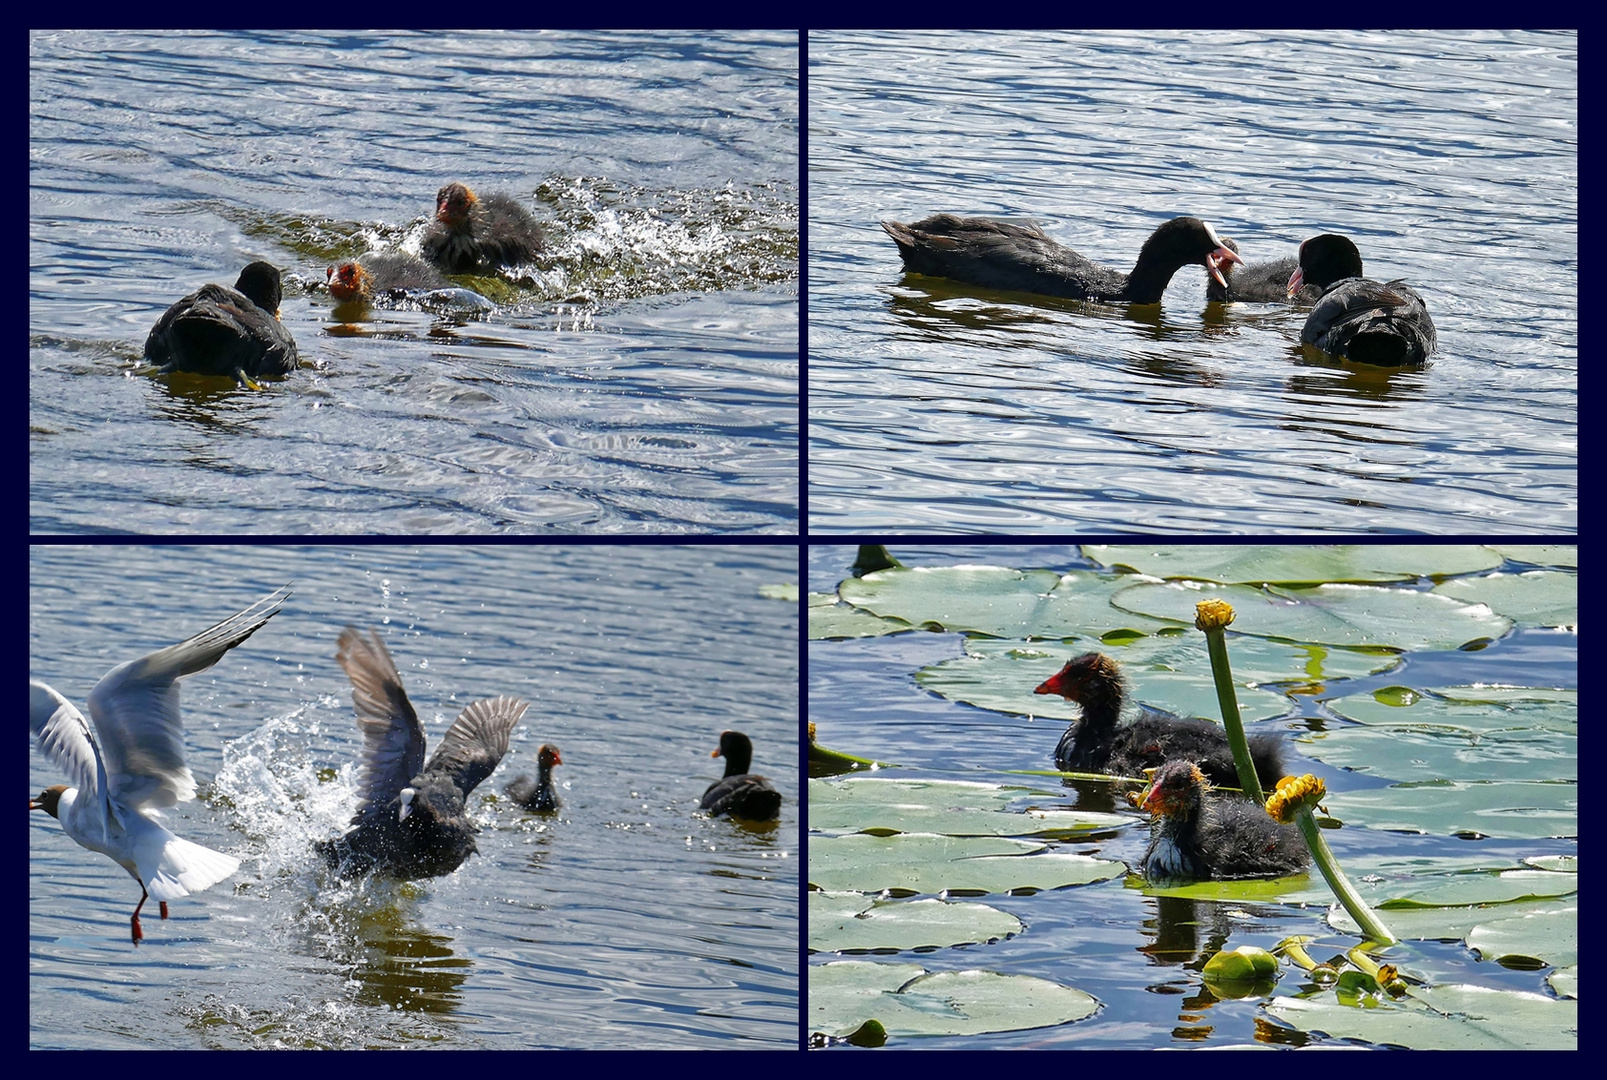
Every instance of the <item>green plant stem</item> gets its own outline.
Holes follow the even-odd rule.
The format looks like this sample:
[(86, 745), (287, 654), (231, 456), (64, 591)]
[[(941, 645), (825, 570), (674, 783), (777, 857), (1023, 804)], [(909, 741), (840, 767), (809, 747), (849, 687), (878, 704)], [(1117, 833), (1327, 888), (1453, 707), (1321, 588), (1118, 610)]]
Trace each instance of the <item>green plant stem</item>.
[(1242, 788), (1246, 795), (1263, 804), (1265, 800), (1247, 744), (1230, 667), (1225, 638), (1225, 628), (1205, 629), (1213, 676), (1224, 724)]
[(1325, 841), (1309, 807), (1302, 806), (1295, 812), (1296, 820), (1315, 863), (1335, 896), (1369, 940), (1381, 945), (1393, 944), (1398, 940), (1360, 896), (1346, 877)]

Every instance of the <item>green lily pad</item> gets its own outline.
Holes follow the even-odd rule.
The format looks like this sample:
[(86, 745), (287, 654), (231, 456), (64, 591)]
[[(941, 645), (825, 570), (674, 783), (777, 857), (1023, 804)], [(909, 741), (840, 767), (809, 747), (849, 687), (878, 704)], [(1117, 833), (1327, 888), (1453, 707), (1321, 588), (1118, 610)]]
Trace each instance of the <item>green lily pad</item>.
[[(1110, 607), (1110, 597), (1129, 582), (1081, 570), (1063, 575), (1049, 570), (1026, 570), (976, 565), (970, 566), (900, 568), (841, 582), (838, 595), (848, 603), (881, 616), (894, 617), (922, 627), (1021, 640), (1032, 638), (1066, 639), (1083, 634), (1091, 638), (1110, 633), (1151, 634), (1165, 629), (1182, 630), (1184, 623), (1125, 614)], [(1194, 617), (1191, 610), (1185, 625), (1192, 626)]]
[(808, 595), (808, 640), (834, 640), (887, 635), (913, 629), (909, 624), (897, 619), (886, 619), (844, 604), (838, 604), (836, 595), (812, 592)]
[(808, 895), (808, 948), (812, 951), (886, 950), (891, 951), (947, 947), (965, 944), (982, 944), (1020, 934), (1024, 926), (1016, 917), (985, 904), (934, 899), (904, 900), (876, 900), (858, 892), (838, 893), (811, 891)]
[(1136, 583), (1116, 593), (1111, 602), (1120, 609), (1158, 619), (1193, 619), (1197, 602), (1217, 598), (1231, 603), (1237, 613), (1232, 629), (1246, 635), (1265, 636), (1354, 648), (1378, 648), (1399, 651), (1452, 650), (1474, 641), (1498, 639), (1511, 629), (1511, 621), (1484, 608), (1420, 590), (1363, 585), (1337, 584), (1298, 589), (1223, 586), (1194, 582)]
[(799, 586), (795, 583), (761, 585), (759, 589), (759, 595), (763, 597), (796, 603), (799, 598)]
[(1482, 836), (1512, 838), (1577, 837), (1577, 786), (1567, 782), (1467, 782), (1440, 780), (1329, 794), (1324, 803), (1338, 819), (1372, 828), (1438, 835)]
[(1453, 580), (1438, 585), (1431, 591), (1465, 603), (1482, 604), (1520, 624), (1547, 627), (1575, 627), (1578, 620), (1578, 579), (1576, 573), (1546, 570), (1537, 570), (1517, 574), (1499, 573)]
[[(1497, 920), (1553, 911), (1559, 906), (1556, 899), (1536, 899), (1468, 906), (1395, 908), (1377, 907), (1380, 916), (1394, 936), (1403, 941), (1415, 940), (1465, 941), (1468, 935), (1482, 925)], [(1340, 934), (1360, 934), (1359, 927), (1340, 906), (1335, 905), (1328, 913), (1327, 924)]]
[(1514, 689), (1456, 688), (1443, 697), (1440, 693), (1400, 696), (1383, 692), (1347, 697), (1331, 703), (1334, 712), (1361, 725), (1305, 734), (1298, 737), (1304, 753), (1333, 766), (1406, 782), (1446, 778), (1458, 780), (1571, 780), (1577, 777), (1577, 691), (1530, 691)]
[(1565, 968), (1560, 968), (1553, 972), (1547, 979), (1547, 984), (1562, 998), (1577, 999), (1577, 966), (1570, 966)]
[(1100, 1002), (1084, 992), (1040, 978), (976, 970), (928, 973), (921, 965), (880, 963), (868, 961), (841, 961), (809, 967), (809, 1030), (842, 1038), (870, 1018), (880, 1021), (891, 1036), (968, 1035), (1046, 1027), (1084, 1019), (1097, 1011)]
[(1274, 584), (1305, 585), (1321, 583), (1414, 581), (1421, 577), (1444, 577), (1500, 567), (1505, 558), (1488, 547), (1469, 545), (1148, 545), (1082, 545), (1083, 556), (1108, 566), (1125, 568), (1159, 578), (1187, 578), (1229, 584)]
[[(963, 644), (965, 655), (926, 667), (915, 675), (918, 685), (947, 699), (1006, 714), (1071, 720), (1081, 717), (1080, 707), (1057, 696), (1034, 694), (1036, 686), (1059, 670), (1067, 660), (1090, 650), (1081, 647), (968, 638)], [(1332, 679), (1353, 678), (1378, 672), (1398, 662), (1394, 657), (1242, 637), (1233, 643), (1233, 667), (1241, 716), (1246, 722), (1287, 716), (1292, 708), (1285, 695), (1257, 686), (1269, 682), (1300, 682), (1308, 686)], [(1098, 649), (1121, 663), (1131, 700), (1184, 716), (1202, 716), (1219, 722), (1219, 707), (1207, 652), (1199, 638), (1145, 637), (1123, 646), (1101, 645)], [(1048, 756), (1060, 735), (1045, 736)]]
[(1340, 1003), (1329, 993), (1311, 999), (1280, 997), (1264, 1006), (1268, 1013), (1297, 1030), (1324, 1034), (1337, 1039), (1353, 1039), (1374, 1044), (1422, 1049), (1577, 1049), (1577, 1002), (1556, 1000), (1542, 994), (1464, 985), (1414, 988), (1408, 997), (1399, 1000), (1368, 998), (1366, 1008)]
[(1064, 838), (1131, 826), (1138, 821), (1136, 817), (1083, 811), (1030, 809), (1010, 813), (1009, 806), (1034, 793), (1030, 789), (977, 782), (856, 777), (838, 781), (812, 781), (809, 786), (809, 829), (822, 832), (915, 833), (940, 833), (952, 836), (1032, 836)]
[(1525, 545), (1491, 544), (1491, 548), (1500, 554), (1506, 559), (1537, 566), (1565, 568), (1578, 568), (1578, 545)]
[(954, 837), (930, 834), (899, 834), (888, 836), (853, 834), (840, 837), (811, 837), (809, 853), (808, 884), (829, 891), (891, 892), (903, 894), (969, 893), (978, 894), (1044, 890), (1113, 879), (1126, 873), (1124, 864), (1082, 855), (1048, 852), (1043, 844), (997, 837)]
[(1533, 967), (1577, 964), (1578, 909), (1574, 906), (1517, 914), (1484, 922), (1469, 932), (1464, 943), (1482, 957), (1509, 965), (1526, 961)]

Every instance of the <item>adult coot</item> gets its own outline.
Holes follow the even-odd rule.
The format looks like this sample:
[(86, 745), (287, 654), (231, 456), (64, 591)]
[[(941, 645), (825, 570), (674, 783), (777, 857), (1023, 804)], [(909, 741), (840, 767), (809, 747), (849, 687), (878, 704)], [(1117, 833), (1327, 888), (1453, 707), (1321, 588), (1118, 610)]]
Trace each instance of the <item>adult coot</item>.
[(388, 252), (366, 255), (360, 260), (349, 260), (326, 270), (330, 295), (342, 303), (357, 301), (372, 303), (375, 295), (393, 291), (426, 290), (454, 287), (437, 269), (418, 257), (403, 252)]
[(145, 359), (164, 371), (183, 371), (205, 375), (232, 376), (243, 383), (252, 378), (286, 375), (298, 365), (297, 349), (290, 333), (277, 319), (281, 296), (280, 270), (259, 260), (244, 267), (233, 289), (211, 283), (171, 305), (151, 330), (145, 344)]
[(1382, 366), (1399, 366), (1423, 363), (1437, 346), (1437, 333), (1420, 296), (1401, 279), (1382, 284), (1363, 277), (1362, 260), (1353, 242), (1339, 234), (1323, 234), (1301, 243), (1298, 266), (1286, 285), (1291, 295), (1308, 284), (1322, 291), (1302, 330), (1302, 341), (1334, 356)]
[[(1288, 279), (1298, 266), (1297, 259), (1290, 257), (1263, 262), (1237, 266), (1226, 262), (1220, 266), (1220, 277), (1207, 274), (1206, 294), (1208, 302), (1257, 302), (1282, 303), (1291, 301), (1303, 304), (1315, 303), (1320, 291), (1314, 286), (1307, 284), (1295, 295), (1289, 295)], [(1232, 238), (1222, 238), (1223, 245), (1237, 254), (1241, 250)]]
[(463, 183), (452, 182), (438, 191), (435, 220), (421, 242), (422, 257), (447, 273), (459, 274), (527, 263), (544, 248), (544, 240), (537, 222), (512, 197), (501, 194), (478, 196)]
[(729, 730), (721, 733), (718, 748), (710, 753), (715, 757), (724, 756), (727, 762), (724, 777), (707, 788), (702, 798), (700, 808), (716, 816), (723, 814), (758, 821), (770, 821), (778, 818), (782, 799), (781, 795), (763, 775), (749, 773), (752, 756), (752, 743), (744, 733)]
[(1212, 794), (1204, 772), (1191, 760), (1171, 760), (1159, 769), (1142, 807), (1153, 814), (1151, 840), (1143, 859), (1144, 875), (1153, 884), (1179, 884), (1193, 881), (1281, 877), (1306, 869), (1310, 856), (1298, 828), (1273, 821), (1261, 806), (1241, 796)]
[(1158, 303), (1173, 274), (1184, 265), (1200, 264), (1220, 280), (1223, 263), (1243, 261), (1236, 252), (1224, 246), (1210, 225), (1194, 217), (1176, 217), (1157, 228), (1142, 247), (1133, 270), (1127, 275), (1101, 266), (1048, 238), (1040, 229), (948, 214), (937, 214), (910, 224), (888, 221), (880, 223), (898, 246), (906, 271), (949, 278), (987, 287), (1078, 299), (1146, 304)]
[(539, 748), (537, 757), (538, 765), (537, 779), (533, 782), (527, 775), (521, 774), (504, 788), (504, 793), (513, 801), (531, 811), (549, 813), (556, 811), (560, 805), (560, 799), (554, 787), (551, 774), (552, 766), (562, 764), (559, 748), (551, 744), (544, 744)]
[(147, 813), (194, 798), (197, 784), (184, 759), (179, 680), (208, 669), (272, 618), (290, 594), (287, 586), (185, 641), (113, 667), (95, 684), (86, 702), (95, 727), (62, 695), (41, 681), (30, 680), (30, 729), (43, 753), (67, 773), (74, 786), (53, 785), (29, 802), (29, 809), (47, 811), (80, 846), (106, 855), (126, 870), (143, 889), (130, 921), (133, 943), (143, 939), (140, 912), (148, 897), (159, 900), (161, 918), (168, 918), (167, 902), (208, 888), (236, 872), (238, 859), (178, 837)]
[(339, 637), (337, 659), (351, 680), (353, 701), (364, 743), (359, 805), (347, 834), (315, 843), (315, 849), (334, 872), (345, 878), (373, 871), (395, 878), (409, 879), (450, 874), (476, 849), (475, 830), (464, 809), (467, 796), (494, 771), (507, 750), (510, 733), (529, 705), (507, 696), (479, 701), (462, 710), (426, 766), (424, 732), (384, 643), (375, 631), (366, 638), (348, 626)]
[[(1068, 661), (1060, 671), (1034, 689), (1036, 694), (1056, 694), (1081, 706), (1082, 716), (1063, 733), (1055, 752), (1056, 766), (1065, 771), (1096, 771), (1134, 777), (1169, 760), (1185, 757), (1198, 763), (1213, 783), (1236, 788), (1240, 783), (1224, 729), (1204, 719), (1181, 717), (1145, 706), (1131, 723), (1117, 727), (1126, 697), (1125, 682), (1117, 662), (1101, 653), (1091, 652)], [(1270, 790), (1283, 774), (1281, 745), (1276, 735), (1257, 735), (1247, 740), (1261, 786)]]

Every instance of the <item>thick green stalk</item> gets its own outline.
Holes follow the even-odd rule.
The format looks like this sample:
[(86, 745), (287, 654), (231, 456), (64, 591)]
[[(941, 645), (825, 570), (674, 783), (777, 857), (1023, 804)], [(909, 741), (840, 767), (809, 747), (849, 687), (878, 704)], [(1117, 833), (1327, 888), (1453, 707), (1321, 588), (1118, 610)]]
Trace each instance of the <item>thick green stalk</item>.
[(1231, 606), (1222, 601), (1205, 601), (1197, 606), (1197, 627), (1204, 632), (1207, 640), (1213, 676), (1223, 720), (1243, 792), (1259, 803), (1265, 800), (1247, 744), (1230, 667), (1225, 638), (1225, 628), (1234, 619)]
[(1308, 807), (1302, 805), (1295, 811), (1295, 821), (1301, 831), (1314, 862), (1323, 875), (1331, 890), (1368, 939), (1382, 945), (1394, 944), (1397, 939), (1356, 891), (1343, 872), (1321, 834), (1321, 830)]

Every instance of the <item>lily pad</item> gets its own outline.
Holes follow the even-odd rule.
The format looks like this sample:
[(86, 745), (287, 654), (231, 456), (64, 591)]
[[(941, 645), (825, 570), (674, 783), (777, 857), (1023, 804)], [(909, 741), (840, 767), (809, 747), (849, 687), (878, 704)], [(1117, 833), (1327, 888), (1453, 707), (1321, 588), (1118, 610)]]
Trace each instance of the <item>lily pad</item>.
[(1517, 574), (1499, 573), (1458, 579), (1437, 585), (1432, 591), (1467, 603), (1482, 604), (1520, 624), (1547, 627), (1575, 627), (1578, 621), (1578, 579), (1576, 573), (1546, 570), (1536, 570)]
[(1018, 570), (1004, 567), (971, 565), (967, 566), (900, 568), (843, 581), (839, 586), (839, 597), (856, 607), (927, 628), (1023, 640), (1030, 638), (1064, 639), (1079, 635), (1095, 637), (1111, 633), (1147, 634), (1192, 626), (1194, 616), (1191, 610), (1186, 621), (1147, 618), (1121, 612), (1109, 606), (1111, 596), (1131, 581), (1085, 571), (1062, 574), (1048, 570)]
[[(1448, 778), (1459, 780), (1570, 780), (1578, 777), (1577, 696), (1575, 691), (1545, 691), (1533, 693), (1465, 688), (1442, 696), (1437, 693), (1405, 697), (1383, 693), (1350, 696), (1331, 703), (1334, 713), (1361, 724), (1300, 735), (1303, 752), (1335, 767), (1406, 781)], [(1476, 698), (1498, 698), (1487, 703)]]
[(892, 951), (947, 947), (965, 944), (982, 944), (1020, 934), (1024, 925), (1014, 916), (985, 904), (934, 899), (902, 900), (877, 900), (856, 892), (843, 893), (812, 891), (808, 894), (808, 948), (812, 951), (888, 950)]
[(809, 786), (809, 829), (823, 832), (912, 833), (940, 833), (952, 836), (1033, 836), (1066, 838), (1135, 825), (1137, 817), (1084, 811), (1028, 809), (1011, 813), (1009, 806), (1034, 793), (1030, 789), (977, 782), (856, 777), (840, 781), (812, 781)]
[(903, 620), (881, 618), (875, 615), (838, 602), (836, 595), (812, 592), (808, 595), (808, 640), (833, 640), (879, 636), (907, 631), (913, 628)]
[(1566, 568), (1578, 568), (1578, 545), (1527, 545), (1491, 544), (1491, 548), (1508, 560), (1538, 566)]
[(1422, 577), (1444, 577), (1500, 567), (1505, 558), (1488, 547), (1472, 545), (1171, 545), (1082, 545), (1083, 556), (1108, 566), (1121, 567), (1159, 578), (1188, 578), (1230, 584), (1272, 584), (1305, 585), (1322, 583), (1414, 581)]
[(869, 961), (841, 961), (809, 967), (809, 1030), (840, 1038), (857, 1029), (866, 1019), (880, 1020), (891, 1036), (968, 1035), (1046, 1027), (1084, 1019), (1098, 1010), (1100, 1002), (1084, 992), (1040, 978), (975, 970), (928, 973), (921, 965), (880, 963)]
[(1428, 988), (1414, 988), (1408, 997), (1395, 1001), (1385, 998), (1370, 998), (1366, 1007), (1339, 1003), (1331, 993), (1311, 999), (1280, 997), (1265, 1006), (1267, 1012), (1295, 1029), (1376, 1044), (1421, 1049), (1577, 1049), (1577, 1002), (1556, 1000), (1542, 994), (1465, 985), (1447, 985)]
[(760, 586), (759, 595), (763, 597), (796, 603), (799, 598), (799, 586), (795, 583), (784, 583), (782, 584), (769, 584)]
[(1547, 982), (1560, 997), (1577, 999), (1577, 966), (1569, 966), (1555, 971), (1548, 977)]
[(1357, 648), (1366, 647), (1399, 651), (1455, 649), (1472, 642), (1499, 638), (1511, 629), (1511, 621), (1484, 608), (1416, 589), (1340, 584), (1297, 589), (1274, 587), (1224, 586), (1195, 582), (1135, 583), (1118, 592), (1110, 601), (1119, 609), (1158, 619), (1193, 619), (1195, 604), (1204, 599), (1222, 599), (1233, 605), (1237, 616), (1232, 628), (1242, 634)]
[(1471, 930), (1464, 941), (1483, 958), (1512, 966), (1522, 962), (1531, 967), (1564, 966), (1578, 963), (1578, 908), (1572, 906), (1524, 913), (1485, 922)]
[(1337, 818), (1372, 828), (1439, 835), (1480, 836), (1512, 838), (1575, 837), (1578, 833), (1576, 784), (1565, 782), (1466, 782), (1444, 780), (1398, 784), (1387, 788), (1330, 793), (1324, 803)]
[(888, 837), (855, 834), (839, 837), (812, 837), (809, 846), (808, 875), (810, 885), (829, 891), (892, 892), (902, 894), (966, 893), (977, 894), (1046, 890), (1113, 879), (1126, 873), (1124, 864), (1082, 855), (1050, 852), (1041, 844), (995, 837), (954, 837), (930, 834), (897, 834)]
[[(1010, 715), (1040, 716), (1068, 720), (1080, 718), (1081, 707), (1053, 695), (1035, 695), (1034, 689), (1070, 659), (1088, 650), (1084, 647), (968, 638), (963, 644), (965, 655), (926, 667), (915, 675), (918, 685), (947, 699)], [(1269, 682), (1299, 682), (1307, 691), (1327, 680), (1360, 677), (1385, 669), (1398, 662), (1394, 657), (1243, 637), (1233, 643), (1233, 666), (1241, 715), (1246, 722), (1287, 716), (1292, 710), (1286, 695), (1258, 687)], [(1121, 663), (1131, 700), (1183, 716), (1202, 716), (1219, 722), (1219, 706), (1206, 649), (1197, 634), (1191, 638), (1148, 637), (1123, 645), (1102, 645), (1097, 648)]]

